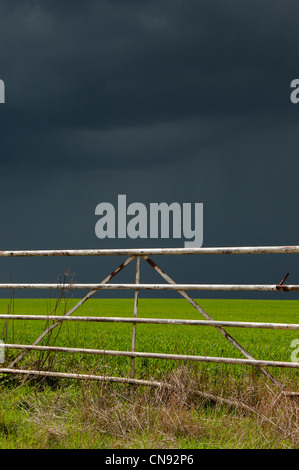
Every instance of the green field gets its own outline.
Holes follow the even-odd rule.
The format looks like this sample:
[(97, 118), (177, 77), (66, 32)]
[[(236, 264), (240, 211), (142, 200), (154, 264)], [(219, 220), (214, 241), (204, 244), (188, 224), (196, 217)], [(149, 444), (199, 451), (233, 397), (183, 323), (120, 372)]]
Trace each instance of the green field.
[[(121, 439), (119, 429), (113, 428), (112, 423), (116, 423), (133, 404), (129, 397), (132, 391), (127, 385), (78, 382), (73, 380), (41, 378), (36, 379), (2, 374), (0, 381), (0, 392), (2, 396), (0, 415), (0, 448), (48, 447), (52, 448), (75, 447), (102, 448), (119, 447), (156, 447), (160, 445), (158, 437), (152, 443), (149, 438), (152, 427), (148, 414), (146, 423), (140, 424), (145, 432), (140, 442), (140, 429), (130, 429)], [(255, 368), (248, 366), (177, 361), (146, 358), (135, 358), (135, 378), (167, 381), (180, 380), (186, 385), (192, 383), (195, 388), (227, 398), (233, 397), (253, 406), (264, 406), (277, 392), (274, 385)], [(186, 429), (199, 420), (208, 427), (210, 437), (196, 438), (196, 433), (189, 431), (171, 438), (161, 438), (161, 447), (215, 447), (215, 438), (217, 447), (296, 447), (298, 435), (294, 437), (284, 432), (278, 438), (271, 427), (266, 432), (263, 424), (261, 430), (257, 429), (257, 412), (254, 418), (235, 414), (222, 407), (207, 407), (200, 402), (191, 405), (187, 399), (188, 405), (185, 411)], [(243, 358), (241, 354), (213, 327), (177, 325), (149, 325), (137, 324), (136, 351)], [(132, 338), (132, 324), (80, 322), (65, 322), (40, 344), (48, 345), (130, 351)], [(196, 300), (215, 320), (251, 321), (285, 323), (299, 323), (298, 301), (286, 300), (205, 300)], [(26, 368), (127, 377), (130, 370), (130, 358), (61, 353), (31, 352), (18, 364), (18, 368)], [(291, 341), (299, 338), (299, 331), (227, 328), (228, 332), (256, 359), (291, 361)], [(184, 299), (141, 299), (138, 305), (138, 317), (185, 319), (202, 319), (201, 315)], [(0, 299), (0, 313), (61, 315), (75, 305), (76, 299), (62, 299), (56, 304), (55, 299)], [(52, 321), (0, 320), (0, 339), (6, 343), (31, 344)], [(83, 316), (114, 316), (133, 317), (134, 299), (91, 299), (78, 309), (74, 315)], [(82, 432), (78, 433), (72, 427), (72, 422), (77, 422), (77, 428), (82, 425), (81, 407), (91, 408), (90, 401), (99, 400), (99, 393), (106, 405), (100, 406), (107, 411), (106, 424), (110, 423), (112, 427), (94, 437), (92, 419), (87, 418), (86, 441), (82, 440)], [(152, 402), (156, 393), (137, 387), (134, 391), (137, 397), (146, 397), (143, 407), (155, 422), (155, 427), (164, 426), (160, 408), (168, 408), (161, 398), (158, 407)], [(298, 391), (298, 369), (267, 368), (289, 390)], [(50, 419), (46, 412), (57, 403), (58, 395), (63, 409), (67, 410), (57, 422), (56, 415)], [(16, 350), (5, 350), (5, 367), (21, 352)], [(241, 441), (235, 428), (237, 416), (243, 422), (244, 434)], [(168, 414), (178, 407), (177, 416), (181, 413), (185, 405), (179, 400), (179, 404), (173, 403)], [(227, 428), (227, 433), (212, 433), (210, 427), (217, 428), (221, 424)], [(46, 424), (55, 420), (54, 439)], [(275, 420), (274, 411), (271, 407), (271, 421)], [(265, 433), (270, 436), (268, 441), (262, 438)], [(291, 406), (298, 406), (295, 398)], [(297, 420), (294, 425), (297, 434), (298, 426)], [(49, 432), (43, 434), (44, 425)], [(113, 405), (108, 401), (114, 396)], [(270, 389), (270, 395), (265, 398)]]
[[(181, 325), (150, 325), (138, 324), (137, 328), (136, 343), (136, 351), (243, 358), (242, 354), (222, 336), (214, 327)], [(50, 338), (46, 337), (41, 344), (129, 351), (131, 347), (132, 324), (67, 322), (54, 330)], [(225, 320), (288, 323), (299, 323), (298, 301), (246, 300), (208, 300), (197, 301), (215, 320)], [(234, 328), (226, 329), (255, 359), (289, 361), (292, 350), (290, 346), (292, 340), (299, 337), (299, 331)], [(138, 317), (185, 319), (204, 319), (185, 299), (139, 299)], [(75, 304), (77, 300), (62, 300), (56, 308), (54, 299), (50, 300), (15, 299), (12, 306), (8, 300), (1, 299), (0, 304), (0, 313), (12, 312), (22, 314), (52, 314), (61, 315)], [(1, 339), (7, 343), (31, 344), (51, 322), (40, 321), (2, 320), (0, 324)], [(104, 316), (133, 317), (133, 299), (91, 299), (76, 311), (74, 315), (83, 316)], [(179, 364), (170, 360), (136, 358), (136, 376), (160, 378)], [(90, 356), (84, 355), (84, 362), (88, 365), (99, 368), (100, 373), (103, 369), (126, 376), (129, 369), (130, 359), (126, 358)], [(230, 374), (241, 374), (244, 366), (209, 364), (195, 364), (200, 368), (207, 368), (212, 371), (228, 370)], [(273, 375), (293, 377), (297, 372), (293, 370), (272, 368)], [(82, 364), (82, 357), (65, 357), (65, 366)], [(12, 350), (5, 355), (10, 359), (18, 355), (20, 351)], [(30, 352), (25, 363), (41, 353)], [(250, 371), (250, 365), (244, 368)]]

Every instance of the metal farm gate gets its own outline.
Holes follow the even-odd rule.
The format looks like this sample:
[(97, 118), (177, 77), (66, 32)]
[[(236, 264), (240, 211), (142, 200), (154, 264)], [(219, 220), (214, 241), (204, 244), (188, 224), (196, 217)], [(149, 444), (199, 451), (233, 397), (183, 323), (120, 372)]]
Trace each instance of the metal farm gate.
[[(185, 291), (189, 290), (198, 291), (299, 291), (299, 285), (288, 285), (284, 284), (286, 277), (277, 285), (243, 284), (177, 284), (148, 256), (155, 255), (173, 255), (234, 254), (299, 253), (299, 246), (267, 246), (263, 247), (188, 248), (135, 249), (71, 250), (0, 251), (0, 257), (63, 256), (127, 256), (129, 257), (100, 283), (96, 284), (61, 284), (57, 283), (49, 284), (0, 284), (0, 289), (89, 289), (88, 293), (74, 306), (63, 315), (33, 315), (1, 314), (0, 319), (27, 320), (38, 320), (55, 321), (31, 344), (4, 344), (6, 349), (18, 349), (22, 351), (6, 368), (0, 368), (0, 373), (10, 374), (19, 374), (79, 379), (116, 382), (159, 387), (168, 385), (164, 383), (151, 380), (141, 380), (135, 378), (135, 358), (142, 357), (150, 358), (247, 365), (258, 367), (260, 371), (286, 395), (297, 395), (297, 392), (287, 392), (265, 367), (281, 367), (299, 369), (299, 362), (287, 362), (256, 359), (237, 342), (224, 328), (228, 327), (274, 329), (299, 330), (299, 324), (226, 321), (216, 321)], [(136, 338), (136, 327), (138, 323), (149, 324), (160, 324), (202, 326), (213, 326), (245, 357), (242, 359), (234, 358), (140, 352), (135, 350)], [(131, 357), (130, 377), (114, 377), (86, 374), (81, 374), (19, 369), (15, 367), (27, 353), (32, 350), (49, 351)], [(119, 351), (51, 346), (44, 346), (38, 345), (51, 331), (65, 321), (86, 322), (107, 322), (132, 323), (132, 346), (130, 351)], [(182, 296), (203, 316), (204, 320), (138, 318), (138, 300), (139, 290), (175, 290)], [(74, 311), (101, 289), (130, 289), (135, 291), (133, 316), (128, 318), (114, 317), (73, 316)], [(141, 258), (147, 262), (166, 282), (161, 284), (140, 284), (140, 266)], [(135, 283), (129, 284), (111, 283), (109, 282), (133, 260), (136, 260), (136, 272)]]

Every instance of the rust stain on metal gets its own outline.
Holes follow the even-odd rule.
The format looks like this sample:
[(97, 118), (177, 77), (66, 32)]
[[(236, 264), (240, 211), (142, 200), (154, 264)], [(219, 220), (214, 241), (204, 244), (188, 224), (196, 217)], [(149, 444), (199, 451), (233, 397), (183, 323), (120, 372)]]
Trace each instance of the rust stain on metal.
[(289, 292), (291, 289), (286, 285), (277, 285), (276, 288), (277, 290), (282, 291)]
[[(128, 263), (128, 260), (131, 258), (129, 258), (127, 259), (116, 268), (107, 278), (108, 280), (108, 277), (110, 281), (113, 277), (115, 277), (117, 273), (121, 271)], [(136, 257), (134, 256), (133, 256), (131, 261)]]
[(282, 280), (276, 287), (277, 290), (284, 291), (288, 291), (290, 290), (288, 286), (284, 285), (283, 284), (289, 275), (289, 273), (287, 273)]
[(152, 259), (147, 256), (143, 256), (143, 257), (148, 263), (149, 264), (156, 270), (160, 269), (159, 270), (163, 273), (166, 274), (164, 270), (157, 265)]

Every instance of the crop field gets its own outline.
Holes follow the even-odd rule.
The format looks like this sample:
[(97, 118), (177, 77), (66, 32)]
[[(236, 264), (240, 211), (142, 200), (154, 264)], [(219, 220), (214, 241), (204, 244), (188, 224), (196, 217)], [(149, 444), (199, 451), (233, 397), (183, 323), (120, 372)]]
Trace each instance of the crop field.
[[(185, 390), (192, 388), (193, 392), (185, 399), (174, 392), (169, 405), (170, 397), (160, 390), (153, 391), (146, 387), (136, 387), (120, 384), (109, 384), (41, 377), (36, 378), (3, 374), (0, 378), (0, 392), (2, 396), (0, 415), (0, 448), (47, 447), (51, 448), (80, 447), (99, 448), (124, 447), (251, 447), (296, 447), (298, 443), (298, 403), (295, 397), (284, 404), (278, 417), (277, 389), (256, 367), (248, 366), (146, 358), (135, 358), (135, 378), (166, 381), (182, 385)], [(242, 358), (242, 354), (213, 327), (208, 326), (137, 324), (136, 351), (149, 352)], [(131, 351), (133, 324), (83, 322), (64, 322), (39, 344), (68, 347)], [(131, 360), (127, 357), (116, 357), (59, 352), (30, 351), (18, 364), (17, 368), (49, 370), (125, 377), (129, 377)], [(215, 320), (225, 320), (288, 323), (298, 323), (298, 300), (212, 300), (196, 300)], [(291, 361), (292, 341), (299, 338), (299, 331), (254, 329), (250, 328), (225, 328), (255, 359)], [(79, 299), (51, 299), (0, 299), (0, 314), (61, 315), (70, 309)], [(138, 318), (204, 319), (185, 299), (140, 299), (138, 306)], [(0, 339), (5, 343), (31, 344), (53, 321), (0, 320)], [(134, 299), (91, 299), (75, 312), (75, 316), (100, 316), (133, 317)], [(194, 399), (196, 390), (244, 403), (256, 411), (249, 417), (236, 410)], [(268, 367), (267, 370), (289, 390), (298, 391), (298, 369)], [(128, 409), (134, 416), (136, 401), (142, 403), (143, 415), (135, 419), (137, 428), (127, 422), (119, 425), (120, 418)], [(20, 350), (6, 350), (4, 368), (20, 354)], [(225, 425), (228, 433), (216, 433), (215, 423)], [(244, 423), (241, 435), (236, 429), (236, 419)], [(164, 430), (165, 419), (169, 421), (169, 429)], [(92, 430), (94, 425), (98, 429), (97, 438)], [(82, 425), (87, 437), (82, 439)], [(61, 410), (53, 411), (58, 402)], [(256, 426), (260, 415), (265, 418)], [(77, 432), (71, 425), (77, 421)], [(198, 432), (204, 426), (207, 434)], [(158, 434), (153, 437), (153, 425)], [(286, 409), (291, 414), (286, 418)]]

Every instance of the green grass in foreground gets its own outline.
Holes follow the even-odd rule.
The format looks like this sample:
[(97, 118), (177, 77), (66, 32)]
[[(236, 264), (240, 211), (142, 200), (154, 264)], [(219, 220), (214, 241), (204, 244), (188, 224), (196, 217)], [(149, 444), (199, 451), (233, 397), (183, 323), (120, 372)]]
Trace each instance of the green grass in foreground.
[[(298, 402), (279, 400), (274, 386), (255, 368), (239, 366), (137, 358), (136, 363), (136, 377), (166, 380), (182, 385), (185, 391), (169, 394), (143, 387), (136, 388), (133, 392), (126, 385), (80, 382), (69, 380), (50, 379), (2, 375), (0, 379), (0, 448), (275, 448), (298, 447)], [(214, 327), (196, 327), (171, 325), (137, 325), (136, 351), (142, 351), (232, 357), (243, 357)], [(246, 300), (205, 300), (197, 301), (214, 319), (287, 323), (298, 323), (298, 301)], [(117, 350), (130, 350), (132, 325), (70, 322), (54, 330), (50, 338), (45, 339), (42, 344)], [(126, 358), (30, 352), (18, 366), (26, 368), (128, 376), (130, 368), (130, 359)], [(299, 338), (299, 331), (228, 328), (228, 332), (255, 358), (286, 361), (290, 361), (291, 341)], [(201, 315), (183, 299), (141, 299), (138, 308), (138, 317), (202, 319)], [(49, 323), (36, 321), (0, 320), (0, 339), (7, 343), (31, 344)], [(133, 317), (133, 299), (90, 299), (74, 315)], [(12, 303), (6, 299), (0, 299), (0, 315), (9, 311), (20, 314), (54, 314), (56, 299), (17, 299)], [(255, 411), (248, 413), (194, 397), (196, 389), (219, 396), (241, 400)], [(298, 390), (298, 370), (267, 368), (273, 375), (287, 385), (289, 390)], [(62, 314), (76, 304), (76, 298), (69, 301), (60, 301), (55, 314)], [(6, 351), (6, 366), (20, 352), (15, 350)]]

